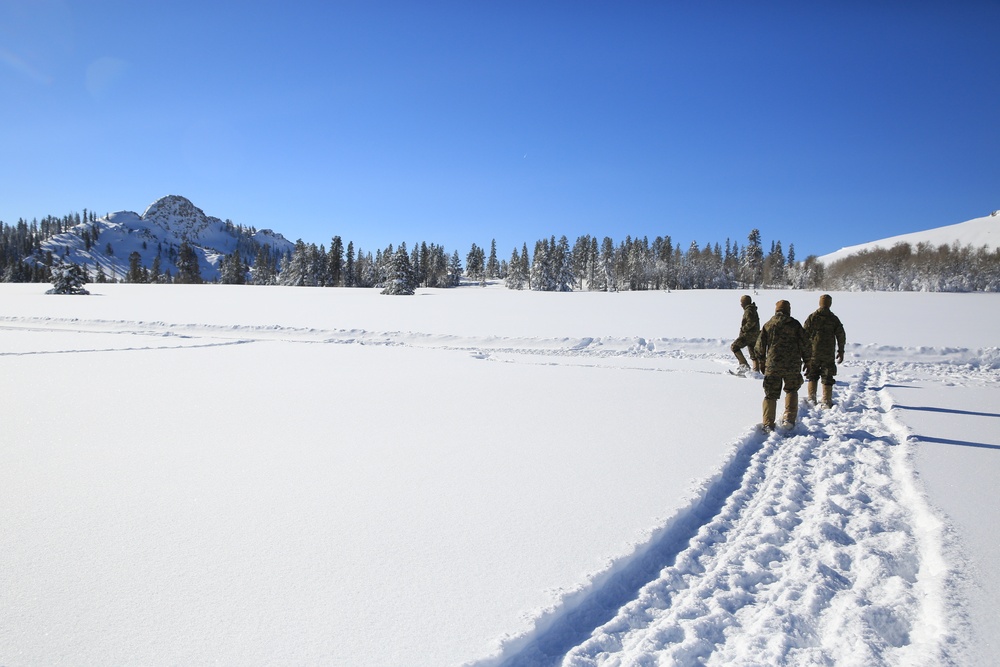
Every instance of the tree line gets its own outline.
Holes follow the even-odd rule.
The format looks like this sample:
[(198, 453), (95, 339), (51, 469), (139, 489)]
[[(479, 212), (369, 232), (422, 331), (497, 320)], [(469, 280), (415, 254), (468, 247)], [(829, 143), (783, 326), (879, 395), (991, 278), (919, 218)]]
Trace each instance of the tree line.
[[(772, 241), (766, 251), (759, 229), (752, 229), (743, 242), (677, 244), (669, 235), (654, 238), (626, 236), (625, 240), (583, 235), (571, 243), (566, 236), (537, 239), (530, 253), (528, 243), (513, 248), (509, 257), (500, 258), (494, 239), (487, 250), (474, 243), (464, 257), (438, 244), (423, 242), (364, 251), (334, 235), (328, 247), (298, 240), (290, 252), (282, 254), (240, 232), (236, 250), (219, 261), (217, 282), (228, 284), (381, 288), (388, 294), (407, 294), (419, 287), (452, 287), (466, 281), (484, 284), (497, 281), (509, 288), (545, 291), (628, 291), (780, 287), (798, 289), (859, 290), (1000, 291), (1000, 252), (961, 246), (899, 245), (891, 249), (865, 251), (825, 267), (814, 255), (798, 261), (793, 243), (785, 250), (780, 240)], [(96, 215), (84, 209), (83, 213), (7, 225), (0, 220), (0, 280), (7, 282), (51, 282), (52, 267), (61, 261), (40, 248), (45, 239), (83, 224), (88, 249), (97, 239)], [(138, 252), (129, 256), (125, 282), (203, 283), (197, 252), (187, 242), (166, 251), (177, 275), (159, 268), (159, 251), (151, 266), (144, 266)], [(94, 274), (84, 274), (89, 283), (116, 280), (97, 265)]]
[(82, 216), (78, 211), (61, 217), (47, 216), (40, 221), (34, 219), (30, 224), (21, 218), (15, 225), (8, 225), (0, 220), (0, 279), (4, 282), (51, 282), (51, 266), (40, 266), (36, 263), (25, 262), (27, 258), (40, 255), (42, 242), (52, 236), (63, 233), (84, 222), (96, 222), (96, 215), (84, 208)]
[[(769, 253), (762, 250), (760, 231), (754, 229), (743, 246), (727, 239), (724, 245), (691, 243), (686, 251), (669, 236), (626, 238), (618, 243), (609, 237), (579, 236), (572, 245), (565, 236), (537, 240), (530, 255), (527, 242), (512, 251), (509, 259), (500, 259), (494, 239), (488, 251), (474, 243), (465, 257), (438, 244), (423, 242), (364, 251), (334, 235), (328, 247), (298, 240), (291, 252), (281, 254), (238, 233), (236, 250), (218, 261), (218, 283), (233, 284), (356, 287), (381, 287), (392, 293), (408, 293), (419, 287), (454, 287), (464, 280), (482, 283), (500, 281), (509, 288), (548, 291), (595, 290), (606, 291), (715, 288), (764, 285), (815, 286), (816, 267), (811, 258), (802, 263), (795, 261), (794, 246), (783, 252), (781, 241), (772, 242)], [(86, 210), (82, 213), (10, 225), (0, 222), (0, 279), (6, 282), (50, 282), (52, 267), (62, 260), (40, 246), (47, 238), (76, 229), (89, 251), (99, 237), (96, 215)], [(92, 269), (84, 267), (87, 282), (123, 281), (137, 283), (203, 283), (201, 267), (194, 248), (185, 241), (177, 248), (159, 249), (150, 266), (145, 266), (138, 252), (130, 254), (124, 275), (116, 274), (98, 263)], [(161, 254), (176, 268), (176, 275), (160, 267)], [(227, 222), (235, 232), (251, 231)], [(110, 257), (115, 251), (109, 246), (101, 252)]]
[[(581, 236), (571, 245), (567, 237), (539, 239), (530, 255), (526, 243), (512, 250), (509, 259), (500, 259), (494, 239), (488, 250), (473, 243), (463, 262), (457, 250), (450, 253), (441, 245), (417, 243), (409, 250), (405, 242), (370, 253), (354, 252), (352, 242), (345, 248), (339, 236), (332, 239), (330, 249), (298, 240), (293, 251), (283, 259), (278, 272), (267, 274), (273, 285), (304, 286), (383, 287), (390, 293), (409, 293), (418, 287), (451, 287), (464, 280), (481, 283), (502, 282), (507, 288), (543, 291), (621, 291), (758, 287), (763, 285), (816, 288), (821, 266), (812, 257), (798, 263), (792, 244), (786, 255), (779, 240), (772, 243), (768, 252), (763, 251), (759, 230), (753, 229), (743, 246), (727, 239), (725, 245), (693, 243), (685, 250), (668, 236), (653, 239), (628, 237), (617, 243), (610, 237)], [(254, 267), (248, 267), (252, 282), (259, 282)]]
[(990, 250), (985, 247), (962, 246), (957, 243), (934, 246), (928, 243), (920, 243), (915, 246), (907, 243), (900, 243), (888, 249), (878, 248), (862, 251), (831, 264), (824, 269), (823, 284), (825, 289), (855, 291), (994, 292), (1000, 291), (1000, 248)]

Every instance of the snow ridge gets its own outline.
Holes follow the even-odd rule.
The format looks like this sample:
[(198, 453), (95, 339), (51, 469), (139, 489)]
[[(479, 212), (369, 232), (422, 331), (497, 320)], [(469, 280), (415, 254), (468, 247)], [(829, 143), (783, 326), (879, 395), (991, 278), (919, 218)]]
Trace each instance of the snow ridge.
[[(595, 587), (587, 600), (571, 604), (553, 619), (541, 619), (533, 637), (509, 641), (501, 657), (478, 664), (517, 667), (549, 665), (726, 665), (751, 664), (930, 665), (953, 663), (963, 640), (956, 629), (958, 612), (945, 606), (950, 573), (943, 557), (942, 525), (916, 487), (905, 429), (888, 413), (892, 403), (882, 390), (888, 382), (885, 364), (871, 361), (834, 410), (824, 411), (803, 404), (803, 422), (789, 433), (745, 437), (722, 473), (708, 483), (705, 498), (722, 497), (721, 502), (701, 499), (675, 519), (653, 546), (620, 571), (637, 575), (659, 562), (663, 568), (607, 621), (586, 632), (587, 620), (599, 618), (625, 594), (612, 575), (604, 585)], [(680, 528), (695, 523), (689, 542)], [(581, 634), (590, 636), (568, 648)]]

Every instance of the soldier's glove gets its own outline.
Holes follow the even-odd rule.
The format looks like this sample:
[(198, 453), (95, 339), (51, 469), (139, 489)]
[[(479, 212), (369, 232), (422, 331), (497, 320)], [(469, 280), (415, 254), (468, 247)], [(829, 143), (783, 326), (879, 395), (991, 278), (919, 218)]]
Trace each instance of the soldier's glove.
[(842, 349), (838, 351), (836, 359), (837, 363), (843, 363), (844, 357), (844, 349), (843, 351)]

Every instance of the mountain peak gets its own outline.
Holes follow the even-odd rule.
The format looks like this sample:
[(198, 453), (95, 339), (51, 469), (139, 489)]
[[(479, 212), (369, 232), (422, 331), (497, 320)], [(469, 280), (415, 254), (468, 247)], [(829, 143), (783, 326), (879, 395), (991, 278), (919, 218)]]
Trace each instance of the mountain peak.
[(164, 222), (168, 223), (177, 220), (186, 220), (199, 223), (204, 222), (207, 218), (204, 212), (185, 197), (177, 195), (168, 195), (159, 199), (149, 205), (141, 217), (146, 222)]
[(127, 274), (131, 253), (138, 253), (141, 265), (147, 268), (159, 257), (162, 272), (177, 273), (176, 259), (180, 246), (186, 242), (196, 251), (204, 280), (215, 280), (218, 276), (218, 268), (221, 258), (239, 249), (249, 263), (260, 247), (270, 246), (271, 252), (279, 255), (292, 250), (294, 246), (279, 234), (259, 232), (252, 234), (247, 230), (206, 214), (184, 196), (169, 195), (158, 199), (148, 206), (141, 216), (129, 211), (121, 211), (97, 220), (96, 224), (81, 224), (67, 232), (53, 236), (42, 243), (42, 248), (61, 257), (66, 261), (89, 267), (101, 267), (105, 274), (120, 278)]

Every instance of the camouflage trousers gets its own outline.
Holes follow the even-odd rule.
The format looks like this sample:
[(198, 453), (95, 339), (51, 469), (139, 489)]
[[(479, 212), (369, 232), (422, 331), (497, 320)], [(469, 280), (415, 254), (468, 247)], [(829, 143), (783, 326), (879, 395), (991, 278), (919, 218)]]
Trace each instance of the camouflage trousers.
[(751, 360), (755, 359), (755, 354), (754, 350), (758, 336), (756, 335), (742, 335), (733, 342), (731, 346), (731, 351), (735, 353), (744, 347), (748, 347), (749, 356)]
[(834, 360), (822, 361), (810, 363), (806, 377), (810, 381), (816, 381), (821, 379), (823, 385), (836, 385), (835, 376), (837, 372), (837, 367)]
[(797, 392), (803, 383), (803, 378), (800, 372), (788, 375), (782, 376), (776, 376), (768, 375), (764, 377), (763, 384), (765, 398), (771, 400), (777, 400), (780, 396), (783, 385), (786, 393)]

